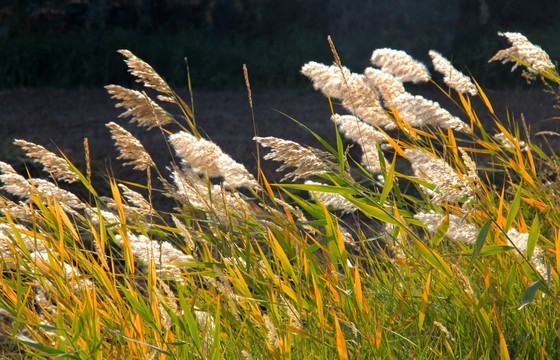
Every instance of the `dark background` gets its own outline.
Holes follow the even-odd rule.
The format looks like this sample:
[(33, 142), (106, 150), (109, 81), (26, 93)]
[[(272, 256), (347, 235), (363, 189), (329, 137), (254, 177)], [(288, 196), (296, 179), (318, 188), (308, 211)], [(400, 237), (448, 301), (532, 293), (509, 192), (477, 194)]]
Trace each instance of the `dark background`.
[(405, 50), (414, 57), (428, 63), (427, 51), (434, 48), (451, 60), (460, 70), (471, 73), (487, 87), (500, 88), (523, 85), (518, 74), (509, 74), (509, 67), (486, 62), (499, 49), (507, 47), (507, 41), (497, 36), (496, 31), (519, 31), (548, 52), (553, 60), (560, 58), (560, 26), (557, 20), (560, 13), (560, 1), (438, 0), (394, 0), (390, 1), (346, 0), (22, 0), (0, 0), (0, 88), (27, 87), (98, 87), (110, 83), (131, 84), (117, 49), (126, 48), (151, 64), (171, 83), (183, 86), (186, 82), (186, 68), (184, 58), (188, 58), (194, 88), (203, 89), (238, 89), (244, 87), (242, 65), (247, 64), (254, 87), (280, 87), (309, 86), (309, 81), (298, 73), (304, 63), (311, 60), (330, 63), (332, 58), (326, 37), (331, 35), (345, 65), (359, 73), (368, 65), (371, 53), (375, 48), (386, 47)]

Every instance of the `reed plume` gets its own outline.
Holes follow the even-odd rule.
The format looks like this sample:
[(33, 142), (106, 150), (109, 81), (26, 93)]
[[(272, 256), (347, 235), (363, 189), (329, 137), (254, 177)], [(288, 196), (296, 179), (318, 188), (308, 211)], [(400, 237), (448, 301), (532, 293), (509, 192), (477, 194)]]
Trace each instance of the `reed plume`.
[(461, 93), (467, 93), (473, 96), (478, 93), (476, 86), (472, 83), (471, 79), (459, 71), (452, 65), (450, 61), (445, 58), (439, 53), (433, 50), (429, 50), (429, 54), (432, 60), (435, 70), (444, 75), (443, 81), (450, 87)]
[(224, 153), (218, 145), (208, 140), (196, 137), (187, 132), (181, 131), (170, 136), (169, 140), (174, 148), (176, 153), (182, 160), (182, 164), (191, 168), (196, 172), (200, 174), (207, 174), (212, 177), (224, 177), (223, 185), (229, 188), (243, 187), (252, 188), (257, 188), (258, 184), (254, 177), (246, 170), (245, 166), (235, 161), (228, 155)]
[[(510, 43), (512, 47), (498, 51), (488, 62), (501, 61), (502, 63), (511, 62), (515, 63), (511, 70), (513, 71), (521, 64), (515, 59), (518, 59), (528, 64), (536, 70), (544, 72), (555, 67), (551, 61), (549, 55), (540, 47), (531, 43), (524, 35), (514, 32), (498, 32), (498, 35), (505, 37)], [(529, 69), (530, 72), (535, 70)]]
[(151, 157), (140, 142), (131, 134), (123, 128), (114, 122), (111, 122), (105, 125), (110, 129), (112, 138), (114, 139), (120, 154), (116, 159), (131, 160), (124, 163), (125, 166), (134, 166), (134, 169), (146, 171), (150, 168), (156, 166)]
[[(469, 245), (474, 244), (480, 231), (478, 227), (465, 221), (462, 217), (453, 214), (449, 214), (449, 225), (446, 236), (452, 240), (460, 242)], [(414, 219), (421, 221), (425, 226), (427, 231), (432, 235), (436, 233), (445, 218), (445, 216), (432, 210), (429, 212), (420, 212), (414, 215)]]
[(172, 123), (173, 121), (172, 117), (162, 108), (158, 104), (148, 97), (145, 93), (134, 90), (128, 89), (124, 87), (116, 85), (107, 85), (105, 87), (113, 99), (119, 100), (114, 107), (120, 108), (121, 106), (127, 110), (118, 116), (121, 117), (131, 117), (130, 123), (134, 123), (137, 122), (139, 126), (147, 127), (149, 130), (155, 127), (163, 126)]
[(328, 66), (314, 62), (309, 62), (303, 66), (301, 72), (306, 76), (312, 80), (314, 88), (320, 90), (328, 97), (332, 97), (341, 101), (344, 108), (364, 121), (376, 126), (385, 127), (395, 126), (392, 121), (381, 107), (376, 90), (363, 75), (353, 73), (345, 67), (340, 67), (336, 65)]
[(66, 160), (45, 149), (44, 147), (21, 139), (16, 139), (13, 143), (23, 149), (28, 157), (34, 159), (39, 163), (43, 165), (45, 171), (49, 172), (56, 180), (63, 181), (70, 183), (80, 181), (79, 177), (71, 168)]
[(159, 74), (148, 64), (136, 56), (128, 50), (118, 50), (118, 52), (126, 58), (125, 62), (129, 68), (130, 73), (137, 78), (136, 82), (143, 83), (146, 87), (154, 89), (162, 93), (170, 95), (174, 94), (167, 84)]
[(381, 71), (391, 74), (398, 80), (402, 82), (414, 82), (412, 83), (426, 82), (430, 80), (430, 75), (425, 65), (415, 60), (405, 52), (401, 50), (397, 50), (386, 48), (378, 49), (373, 52), (371, 58), (371, 63), (375, 66), (380, 67)]

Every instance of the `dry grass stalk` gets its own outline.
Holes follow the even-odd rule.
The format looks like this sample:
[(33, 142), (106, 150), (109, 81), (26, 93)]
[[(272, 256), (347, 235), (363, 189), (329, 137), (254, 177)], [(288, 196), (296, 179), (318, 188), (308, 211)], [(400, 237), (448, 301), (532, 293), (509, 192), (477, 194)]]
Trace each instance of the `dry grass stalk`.
[(472, 192), (471, 184), (461, 179), (457, 174), (446, 162), (441, 159), (434, 157), (420, 149), (404, 149), (407, 158), (410, 162), (414, 175), (419, 178), (428, 181), (436, 186), (433, 191), (421, 186), (423, 191), (433, 197), (433, 201), (437, 203), (448, 202), (455, 202), (463, 198), (472, 196)]
[(130, 165), (135, 167), (133, 169), (146, 171), (151, 167), (155, 167), (155, 164), (152, 159), (143, 146), (135, 137), (123, 128), (114, 122), (111, 122), (105, 125), (110, 129), (113, 138), (120, 153), (117, 159), (129, 160), (131, 161), (123, 163), (126, 166)]
[(181, 233), (182, 234), (187, 247), (192, 251), (195, 247), (195, 244), (192, 238), (192, 237), (191, 233), (183, 223), (176, 217), (172, 215), (172, 219), (177, 229), (179, 229)]
[(66, 160), (45, 149), (44, 147), (21, 139), (14, 140), (14, 144), (23, 149), (28, 157), (33, 159), (43, 165), (45, 171), (49, 172), (56, 180), (63, 181), (70, 183), (80, 181), (79, 177), (71, 168)]
[(392, 75), (401, 82), (414, 82), (412, 83), (426, 82), (430, 80), (430, 75), (425, 65), (415, 60), (404, 51), (386, 48), (374, 50), (371, 59), (371, 63), (375, 66), (380, 67), (382, 71)]
[(309, 62), (303, 66), (301, 72), (306, 76), (312, 80), (314, 88), (320, 90), (327, 96), (340, 100), (345, 108), (353, 114), (357, 116), (362, 120), (375, 126), (386, 127), (394, 126), (392, 121), (381, 107), (376, 90), (367, 80), (364, 75), (356, 74), (351, 72), (345, 67), (340, 67), (336, 65), (328, 66), (314, 62)]
[[(499, 37), (500, 36), (506, 37), (512, 47), (498, 51), (488, 62), (501, 61), (502, 63), (511, 62), (515, 63), (512, 68), (513, 72), (520, 64), (513, 58), (516, 58), (528, 64), (536, 70), (544, 72), (551, 68), (554, 69), (555, 67), (551, 61), (549, 55), (540, 47), (531, 43), (525, 36), (519, 33), (511, 32), (498, 32)], [(535, 71), (529, 68), (529, 71), (533, 72)]]
[(434, 321), (433, 324), (440, 329), (440, 331), (444, 334), (447, 339), (451, 341), (455, 341), (457, 339), (455, 339), (444, 325), (437, 321)]
[[(452, 240), (464, 243), (464, 244), (471, 245), (475, 243), (480, 230), (478, 227), (465, 221), (462, 217), (453, 214), (449, 214), (449, 227), (446, 236)], [(432, 210), (428, 213), (420, 212), (414, 215), (414, 219), (421, 221), (425, 225), (426, 229), (431, 235), (435, 234), (445, 218), (445, 216)]]
[(137, 122), (139, 126), (147, 127), (149, 130), (155, 127), (163, 126), (172, 123), (173, 121), (170, 115), (156, 103), (148, 97), (145, 93), (129, 89), (116, 85), (107, 85), (105, 87), (113, 99), (120, 100), (115, 106), (116, 108), (123, 107), (127, 110), (118, 116), (121, 117), (131, 117), (131, 123)]
[(468, 125), (458, 118), (454, 116), (444, 109), (436, 102), (427, 99), (418, 95), (415, 96), (408, 93), (403, 93), (392, 101), (392, 105), (403, 121), (407, 121), (412, 127), (421, 127), (429, 125), (440, 127), (446, 129), (450, 128), (456, 131), (466, 133), (472, 132)]
[(147, 87), (152, 88), (162, 93), (169, 95), (173, 93), (167, 84), (157, 72), (148, 64), (142, 60), (137, 57), (132, 53), (128, 50), (118, 50), (118, 52), (126, 57), (125, 62), (129, 68), (129, 72), (138, 79), (135, 81), (142, 83)]
[[(331, 120), (336, 124), (337, 124), (341, 132), (348, 138), (359, 144), (362, 150), (362, 156), (361, 163), (367, 170), (373, 174), (381, 172), (381, 168), (379, 154), (377, 144), (379, 144), (381, 148), (389, 148), (390, 146), (387, 142), (387, 136), (383, 133), (374, 129), (372, 126), (366, 124), (356, 117), (351, 115), (340, 115), (336, 114), (331, 116)], [(387, 163), (387, 159), (383, 160)]]
[(202, 138), (198, 138), (186, 132), (182, 131), (170, 136), (169, 140), (174, 148), (176, 153), (182, 160), (183, 165), (191, 168), (196, 172), (200, 174), (207, 174), (212, 177), (223, 177), (225, 186), (229, 188), (243, 187), (252, 188), (257, 188), (258, 184), (253, 176), (246, 169), (242, 164), (236, 162), (228, 155), (223, 152), (219, 146), (212, 142)]
[(445, 58), (439, 53), (433, 50), (429, 50), (429, 54), (432, 60), (435, 70), (444, 75), (443, 81), (450, 87), (461, 93), (467, 93), (472, 96), (476, 95), (478, 91), (476, 87), (472, 82), (470, 78), (466, 76), (455, 68), (450, 61)]
[(291, 177), (295, 180), (300, 179), (305, 179), (315, 175), (327, 173), (327, 167), (317, 154), (318, 150), (314, 151), (295, 142), (274, 137), (254, 137), (253, 139), (261, 145), (272, 149), (271, 152), (264, 156), (264, 159), (277, 161), (285, 163), (275, 171), (281, 172), (289, 167), (295, 167), (296, 169), (286, 174), (281, 181), (283, 181)]

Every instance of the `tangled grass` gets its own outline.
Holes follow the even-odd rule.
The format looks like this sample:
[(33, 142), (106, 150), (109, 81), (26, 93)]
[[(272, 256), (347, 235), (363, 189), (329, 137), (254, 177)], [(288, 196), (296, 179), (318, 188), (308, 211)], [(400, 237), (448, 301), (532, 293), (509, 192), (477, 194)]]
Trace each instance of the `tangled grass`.
[[(31, 159), (42, 164), (50, 179), (27, 178), (0, 161), (2, 187), (0, 229), (0, 315), (2, 356), (26, 358), (62, 357), (75, 359), (232, 358), (498, 358), (558, 358), (560, 259), (559, 157), (533, 143), (534, 136), (558, 136), (553, 133), (531, 134), (524, 123), (502, 123), (496, 116), (481, 87), (435, 51), (429, 53), (448, 90), (439, 87), (464, 114), (459, 118), (429, 99), (406, 92), (404, 82), (433, 82), (427, 68), (402, 51), (379, 49), (372, 54), (372, 67), (357, 75), (343, 66), (331, 41), (335, 63), (331, 66), (310, 62), (301, 69), (319, 91), (342, 104), (349, 114), (332, 114), (337, 143), (318, 149), (271, 136), (254, 138), (265, 160), (278, 161), (285, 176), (281, 183), (271, 185), (261, 171), (254, 175), (199, 133), (191, 107), (176, 94), (153, 68), (128, 51), (121, 51), (132, 74), (162, 101), (176, 104), (183, 116), (173, 118), (149, 93), (111, 85), (106, 88), (131, 121), (160, 133), (175, 155), (173, 164), (157, 164), (139, 141), (123, 127), (113, 122), (107, 124), (124, 163), (146, 174), (146, 184), (110, 180), (111, 194), (99, 194), (91, 183), (91, 168), (79, 169), (63, 154), (58, 155), (37, 144), (15, 140)], [(499, 52), (492, 60), (513, 61), (532, 81), (538, 77), (553, 91), (560, 79), (547, 54), (518, 33), (504, 33), (512, 46)], [(470, 103), (478, 96), (485, 104), (496, 131), (485, 130)], [(361, 149), (361, 159), (353, 159), (340, 133)], [(86, 195), (76, 196), (62, 182), (82, 184)], [(170, 209), (155, 209), (153, 198), (164, 196)]]

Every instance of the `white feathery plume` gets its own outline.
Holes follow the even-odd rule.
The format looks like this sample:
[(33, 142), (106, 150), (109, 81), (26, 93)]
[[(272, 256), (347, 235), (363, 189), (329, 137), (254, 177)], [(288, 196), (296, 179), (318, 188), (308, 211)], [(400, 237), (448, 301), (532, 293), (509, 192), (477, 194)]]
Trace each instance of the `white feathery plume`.
[(17, 232), (19, 236), (22, 240), (26, 247), (29, 252), (40, 251), (45, 251), (46, 247), (41, 237), (37, 236), (31, 236), (27, 234), (33, 234), (33, 231), (20, 224), (14, 224), (2, 223), (0, 226), (0, 254), (7, 254), (13, 246), (8, 244), (14, 244), (16, 237), (15, 232)]
[(114, 122), (111, 122), (105, 125), (110, 129), (112, 138), (115, 140), (116, 145), (119, 150), (120, 154), (116, 159), (131, 160), (128, 162), (124, 163), (125, 166), (130, 165), (134, 166), (134, 169), (146, 171), (151, 167), (156, 167), (151, 157), (141, 143), (131, 134), (126, 130)]
[[(332, 193), (317, 191), (309, 191), (310, 197), (316, 197), (320, 201), (327, 207), (332, 207), (337, 210), (340, 210), (344, 213), (351, 213), (356, 211), (357, 209), (354, 205), (341, 195), (340, 194)], [(305, 184), (316, 185), (324, 185), (324, 184), (308, 180), (306, 179)]]
[[(390, 74), (374, 68), (368, 67), (364, 73), (368, 80), (374, 85), (381, 97), (385, 106), (388, 108), (392, 108), (393, 107), (392, 103), (395, 98), (402, 94), (406, 93), (405, 89), (402, 82)], [(394, 123), (392, 127), (395, 127)]]
[(14, 170), (12, 166), (6, 163), (0, 161), (0, 173), (1, 171), (0, 180), (4, 185), (0, 188), (13, 195), (27, 199), (34, 192), (34, 188), (27, 181), (27, 179), (20, 175)]
[[(545, 71), (551, 68), (555, 68), (554, 64), (552, 63), (548, 54), (540, 47), (531, 43), (524, 35), (514, 32), (498, 32), (499, 37), (500, 36), (506, 37), (512, 47), (498, 51), (489, 61), (501, 61), (502, 63), (511, 62), (515, 63), (511, 70), (514, 71), (520, 64), (512, 57), (514, 57), (528, 64), (537, 70), (541, 71)], [(532, 69), (527, 69), (531, 72), (535, 71)]]
[(80, 200), (75, 194), (66, 190), (62, 189), (56, 185), (46, 180), (38, 178), (34, 178), (29, 180), (29, 181), (35, 188), (44, 199), (49, 198), (53, 198), (63, 206), (67, 210), (72, 212), (71, 208), (72, 209), (84, 209), (88, 206)]
[(130, 123), (137, 122), (139, 126), (148, 127), (148, 131), (154, 127), (163, 126), (173, 122), (171, 116), (155, 102), (149, 98), (146, 94), (138, 91), (129, 89), (116, 85), (107, 85), (105, 87), (111, 96), (112, 99), (121, 100), (114, 106), (118, 108), (123, 107), (127, 110), (118, 116), (121, 117), (131, 117)]
[(264, 158), (285, 163), (277, 169), (278, 172), (282, 171), (289, 167), (295, 167), (296, 169), (285, 175), (281, 181), (283, 181), (291, 177), (295, 180), (300, 179), (305, 179), (315, 175), (327, 173), (327, 166), (317, 155), (318, 150), (314, 151), (295, 142), (274, 137), (254, 137), (253, 139), (262, 146), (272, 148), (271, 152), (264, 156)]
[(428, 125), (436, 126), (446, 129), (450, 128), (456, 131), (466, 133), (472, 132), (468, 125), (458, 118), (454, 116), (444, 109), (436, 102), (427, 99), (418, 95), (415, 96), (408, 93), (404, 93), (392, 100), (393, 109), (398, 113), (402, 120), (408, 122), (413, 127), (420, 127)]
[(118, 50), (119, 53), (126, 57), (125, 62), (129, 68), (129, 72), (134, 76), (137, 77), (137, 82), (142, 83), (148, 88), (152, 88), (164, 94), (172, 94), (172, 91), (163, 79), (150, 65), (134, 55), (131, 51), (122, 49), (124, 50)]
[(375, 66), (380, 67), (383, 72), (391, 74), (396, 78), (402, 82), (414, 82), (412, 83), (426, 82), (430, 80), (430, 75), (425, 65), (415, 60), (405, 52), (401, 50), (396, 50), (388, 48), (382, 48), (374, 51), (371, 58), (371, 63)]
[[(478, 227), (469, 223), (460, 216), (449, 214), (449, 227), (446, 236), (452, 240), (464, 243), (464, 244), (471, 245), (475, 243), (480, 231)], [(421, 221), (425, 226), (427, 231), (432, 235), (436, 233), (445, 218), (445, 216), (432, 210), (428, 213), (420, 212), (414, 215), (414, 219)]]
[(422, 190), (433, 198), (433, 201), (437, 203), (446, 202), (455, 202), (463, 198), (472, 196), (473, 191), (469, 183), (463, 181), (451, 167), (444, 160), (434, 157), (420, 149), (405, 149), (404, 152), (411, 165), (414, 175), (418, 178), (426, 181), (436, 186), (433, 191), (421, 186)]
[(20, 139), (16, 139), (13, 143), (23, 149), (28, 157), (34, 159), (38, 162), (43, 165), (45, 171), (49, 172), (55, 179), (72, 183), (80, 180), (79, 176), (73, 171), (66, 160), (58, 156), (39, 145)]
[(443, 82), (460, 93), (468, 93), (472, 96), (477, 95), (478, 90), (469, 77), (468, 77), (459, 71), (452, 65), (450, 61), (434, 50), (430, 50), (429, 54), (432, 60), (435, 70), (444, 75)]
[(123, 183), (117, 184), (122, 191), (127, 201), (131, 204), (135, 206), (130, 209), (143, 216), (146, 216), (156, 214), (156, 211), (152, 207), (148, 201), (139, 193), (130, 189), (126, 186)]
[[(372, 173), (377, 173), (381, 172), (381, 168), (379, 154), (377, 147), (378, 143), (382, 149), (390, 147), (387, 141), (387, 136), (383, 133), (366, 124), (356, 117), (352, 115), (341, 115), (335, 114), (331, 116), (331, 120), (336, 124), (337, 124), (341, 132), (348, 138), (359, 144), (362, 150), (362, 157), (361, 162), (368, 171)], [(388, 161), (384, 158), (385, 162)]]
[[(507, 233), (507, 237), (510, 244), (513, 244), (525, 257), (527, 254), (527, 249), (529, 234), (527, 233), (520, 233), (516, 228), (511, 228)], [(544, 251), (538, 246), (535, 246), (530, 262), (541, 275), (545, 279), (547, 273), (545, 264), (543, 262)]]
[[(160, 242), (152, 240), (143, 235), (136, 235), (129, 232), (126, 236), (128, 237), (132, 253), (146, 264), (148, 264), (150, 260), (153, 260), (158, 270), (162, 270), (174, 274), (181, 273), (181, 267), (185, 267), (187, 263), (191, 263), (196, 261), (192, 256), (188, 255), (176, 248), (171, 243), (164, 241)], [(123, 243), (122, 235), (116, 233), (115, 238), (119, 244)]]
[(223, 152), (219, 146), (212, 142), (202, 138), (198, 138), (187, 132), (181, 131), (170, 136), (169, 140), (174, 148), (176, 153), (182, 160), (183, 165), (190, 167), (196, 172), (200, 174), (207, 174), (212, 177), (216, 176), (223, 177), (225, 186), (229, 188), (243, 187), (252, 188), (257, 188), (258, 184), (254, 177), (247, 170), (243, 165), (235, 161), (228, 155)]
[(327, 96), (340, 100), (345, 109), (358, 117), (363, 121), (379, 127), (394, 126), (392, 121), (382, 108), (379, 102), (378, 95), (375, 89), (367, 80), (363, 74), (352, 73), (349, 69), (335, 65), (329, 66), (315, 62), (309, 62), (303, 66), (301, 72), (306, 76), (312, 80), (314, 88), (321, 91)]
[[(510, 140), (507, 135), (502, 132), (498, 133), (493, 136), (505, 147), (512, 150), (516, 150), (516, 144)], [(525, 151), (527, 150), (527, 146), (525, 142), (514, 138), (515, 141), (518, 142), (519, 147), (521, 151)]]

